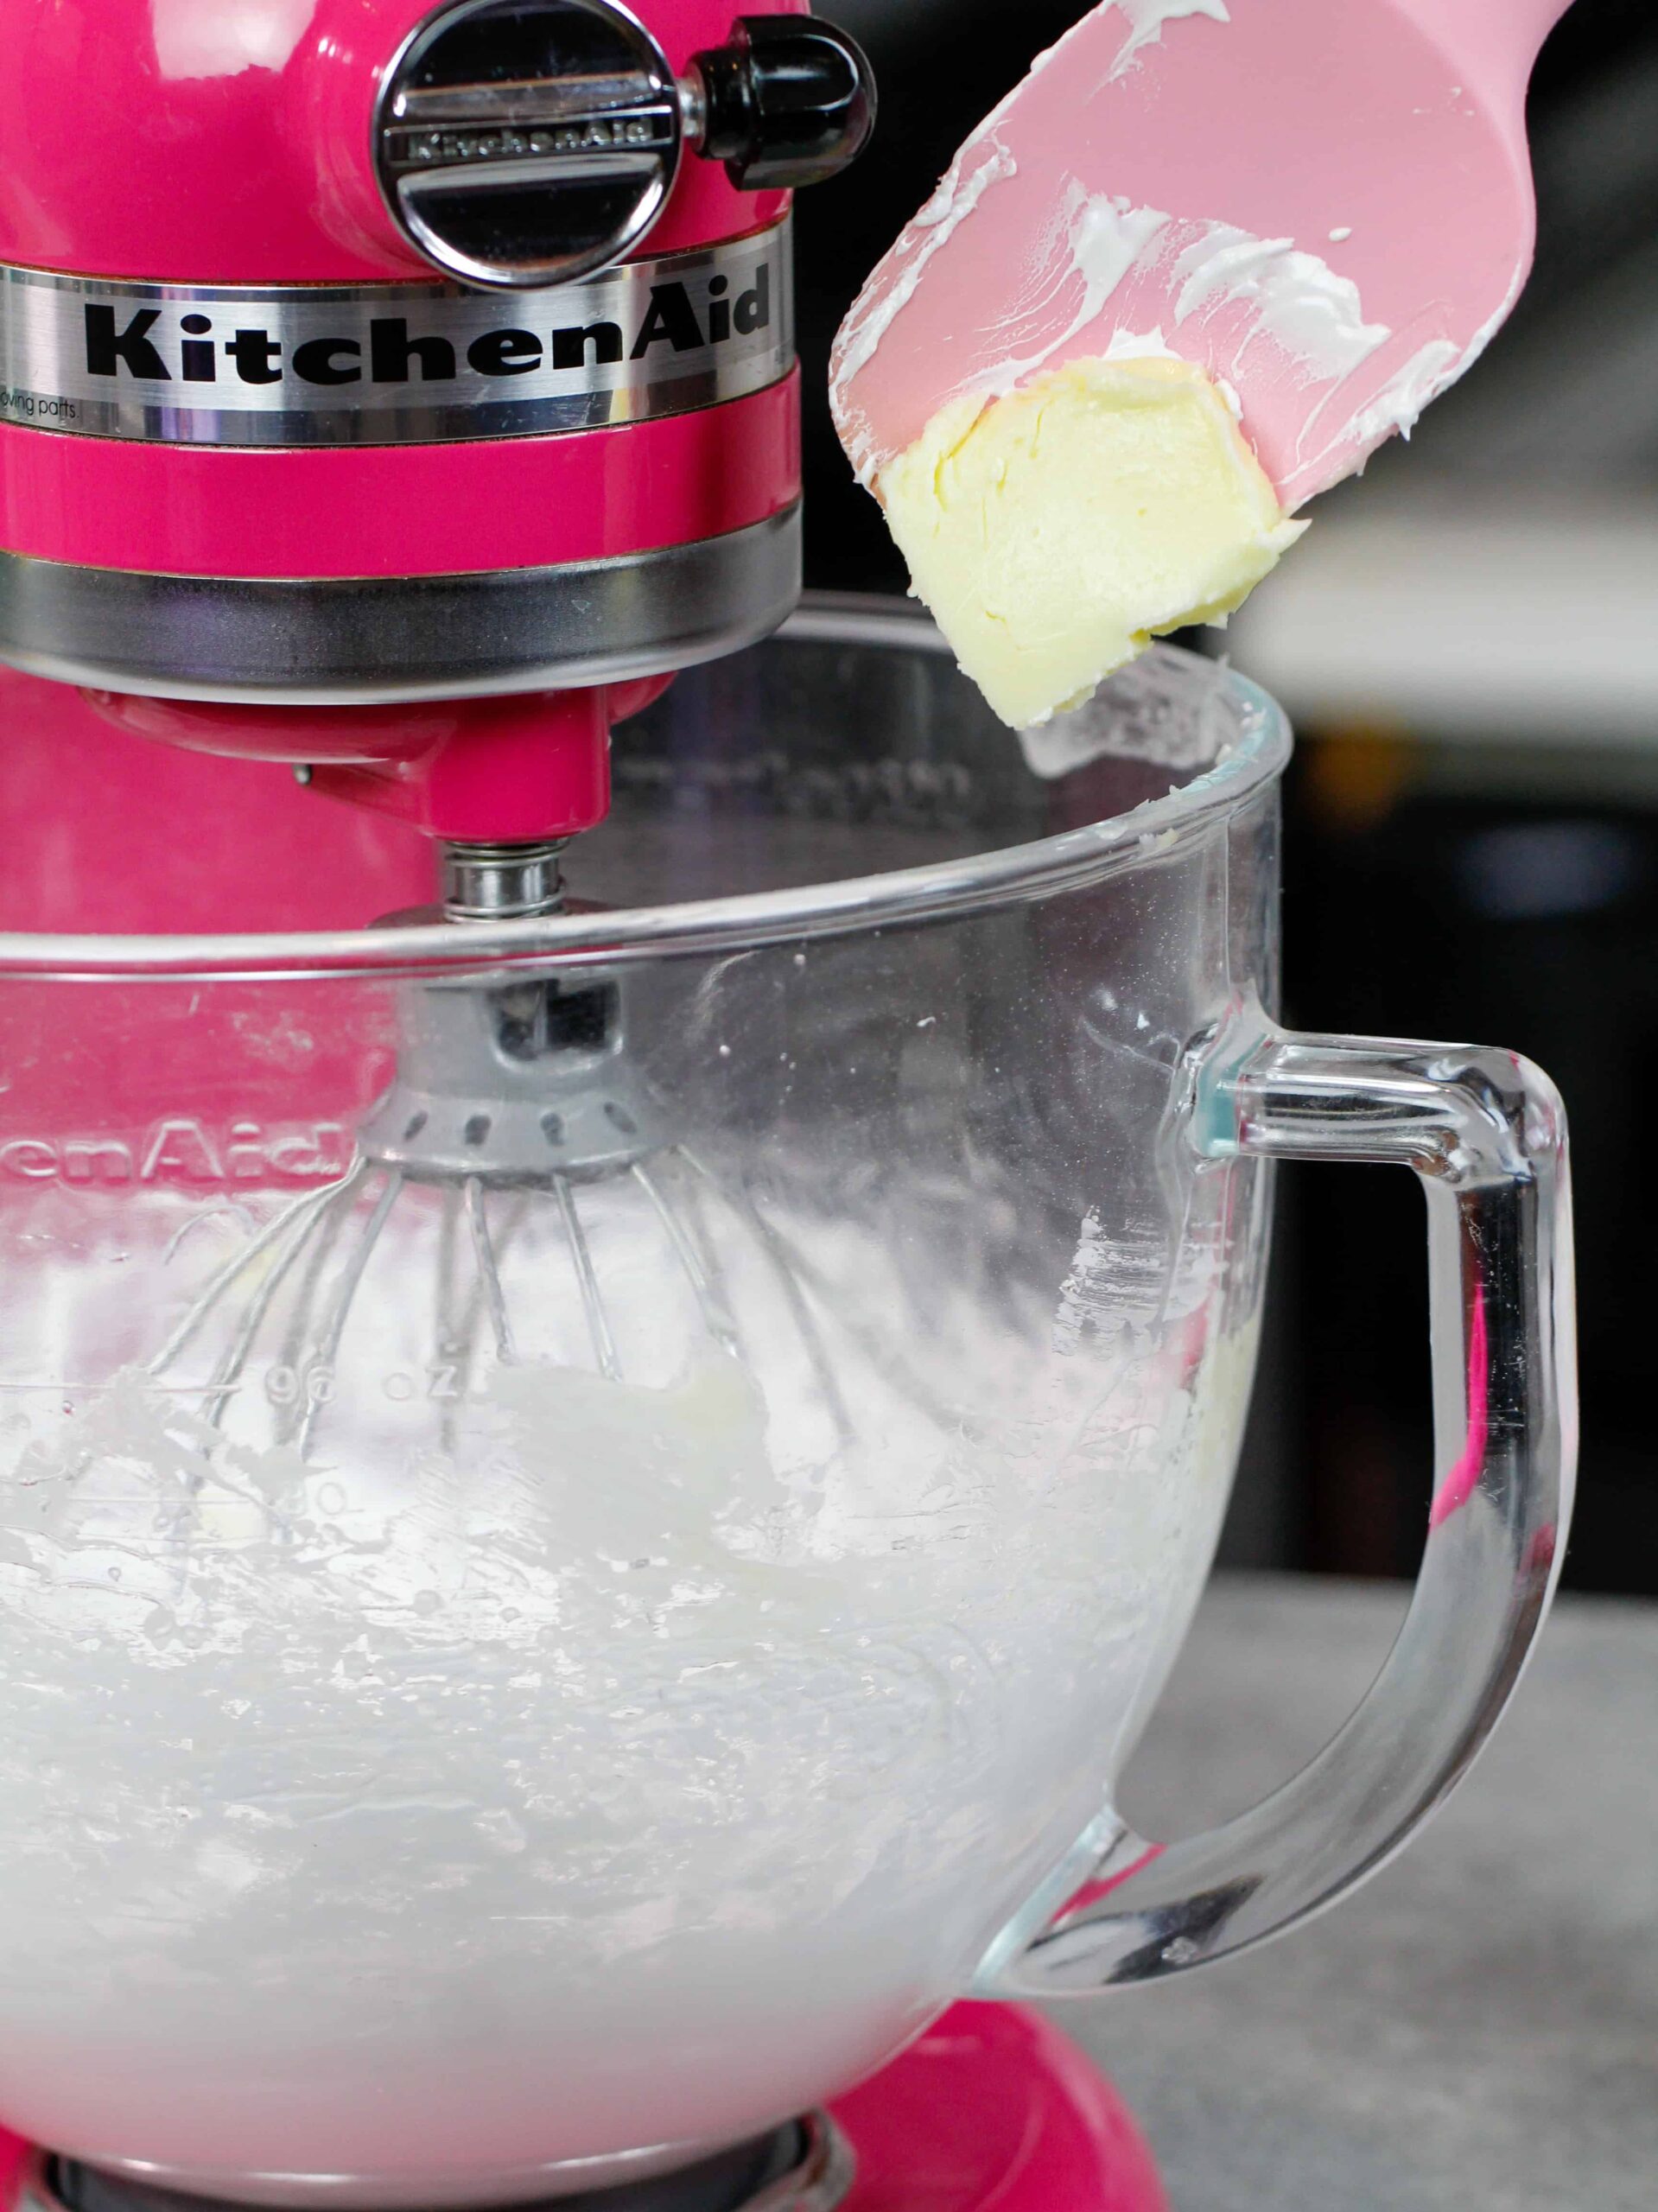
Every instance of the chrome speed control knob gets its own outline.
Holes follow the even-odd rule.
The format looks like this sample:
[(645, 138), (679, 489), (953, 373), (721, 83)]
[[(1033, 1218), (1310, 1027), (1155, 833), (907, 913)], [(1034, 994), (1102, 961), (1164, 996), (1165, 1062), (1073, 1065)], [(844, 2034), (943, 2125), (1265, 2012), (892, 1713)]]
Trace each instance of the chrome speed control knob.
[(660, 47), (631, 12), (610, 0), (451, 0), (415, 29), (384, 78), (374, 118), (374, 155), (382, 191), (397, 226), (421, 253), (447, 274), (473, 285), (528, 289), (570, 282), (620, 259), (644, 238), (668, 202), (683, 150), (687, 101)]
[(875, 90), (868, 62), (850, 36), (810, 16), (740, 16), (722, 47), (701, 53), (679, 82), (659, 44), (619, 0), (448, 0), (411, 33), (384, 77), (374, 115), (374, 162), (384, 198), (399, 229), (420, 253), (445, 274), (474, 286), (530, 289), (571, 282), (625, 258), (640, 245), (667, 205), (686, 147), (724, 164), (734, 186), (748, 192), (801, 188), (835, 175), (862, 151), (875, 123)]

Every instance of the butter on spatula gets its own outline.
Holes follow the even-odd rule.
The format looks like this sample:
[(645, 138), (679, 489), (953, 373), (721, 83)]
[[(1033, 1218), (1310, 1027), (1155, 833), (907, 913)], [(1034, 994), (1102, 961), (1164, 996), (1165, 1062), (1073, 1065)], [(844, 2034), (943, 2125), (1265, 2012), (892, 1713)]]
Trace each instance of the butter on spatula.
[(1230, 611), (1300, 532), (1293, 512), (1362, 463), (1471, 365), (1507, 316), (1529, 269), (1535, 227), (1523, 101), (1534, 54), (1567, 0), (1113, 0), (1083, 20), (970, 138), (937, 191), (878, 268), (842, 330), (830, 373), (835, 419), (854, 467), (882, 501), (912, 576), (966, 667), (1010, 721), (1039, 721), (1134, 655), (1154, 634)]
[(1237, 607), (1307, 526), (1287, 518), (1221, 394), (1201, 371), (1182, 361), (1077, 359), (986, 407), (971, 398), (944, 408), (917, 442), (884, 471), (880, 488), (889, 524), (910, 568), (913, 584), (997, 715), (1014, 728), (1027, 728), (1080, 701), (1159, 634), (1192, 622), (1220, 620)]

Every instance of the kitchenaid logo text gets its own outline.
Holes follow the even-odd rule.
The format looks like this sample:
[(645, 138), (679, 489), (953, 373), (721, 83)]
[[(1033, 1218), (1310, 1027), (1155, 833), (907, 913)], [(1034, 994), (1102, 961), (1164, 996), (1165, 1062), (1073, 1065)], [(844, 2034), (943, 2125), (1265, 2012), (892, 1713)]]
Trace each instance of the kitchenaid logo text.
[(219, 1127), (190, 1116), (159, 1117), (138, 1131), (120, 1135), (36, 1136), (19, 1135), (0, 1139), (0, 1178), (11, 1182), (67, 1184), (104, 1187), (162, 1184), (213, 1185), (247, 1182), (318, 1182), (335, 1179), (346, 1173), (353, 1159), (353, 1140), (344, 1125), (330, 1123), (270, 1125), (246, 1119)]
[(331, 332), (288, 346), (269, 325), (243, 324), (224, 335), (212, 314), (194, 310), (170, 319), (161, 308), (143, 308), (122, 321), (115, 308), (90, 302), (85, 307), (86, 368), (91, 377), (214, 385), (223, 373), (245, 386), (270, 386), (290, 376), (309, 387), (332, 389), (364, 383), (384, 386), (456, 384), (466, 368), (482, 379), (505, 379), (533, 375), (549, 364), (556, 373), (651, 360), (659, 348), (667, 356), (702, 353), (772, 329), (773, 276), (769, 264), (761, 263), (753, 285), (734, 297), (725, 276), (709, 279), (701, 312), (684, 282), (654, 284), (637, 327), (608, 319), (559, 324), (543, 330), (511, 323), (481, 331), (461, 348), (442, 331), (402, 315), (372, 317), (362, 337)]
[(579, 283), (511, 296), (438, 284), (195, 290), (67, 277), (0, 264), (0, 420), (60, 432), (244, 446), (377, 443), (556, 433), (671, 414), (756, 393), (787, 376), (794, 364), (789, 231), (786, 225), (718, 247), (626, 264)]
[(531, 156), (566, 157), (595, 152), (640, 149), (671, 143), (671, 129), (665, 118), (646, 117), (593, 118), (580, 124), (562, 126), (404, 130), (393, 134), (389, 150), (400, 163), (450, 166)]

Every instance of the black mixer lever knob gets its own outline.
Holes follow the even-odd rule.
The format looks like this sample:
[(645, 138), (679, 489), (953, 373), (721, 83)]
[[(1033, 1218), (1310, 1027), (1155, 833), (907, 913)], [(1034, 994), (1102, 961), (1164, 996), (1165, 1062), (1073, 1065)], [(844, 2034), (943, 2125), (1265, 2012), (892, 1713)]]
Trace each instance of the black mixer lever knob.
[(748, 191), (801, 188), (830, 178), (848, 166), (866, 147), (875, 124), (876, 93), (873, 71), (861, 48), (850, 35), (818, 18), (790, 16), (740, 17), (726, 45), (695, 57), (705, 95), (702, 155), (724, 162), (734, 186)]

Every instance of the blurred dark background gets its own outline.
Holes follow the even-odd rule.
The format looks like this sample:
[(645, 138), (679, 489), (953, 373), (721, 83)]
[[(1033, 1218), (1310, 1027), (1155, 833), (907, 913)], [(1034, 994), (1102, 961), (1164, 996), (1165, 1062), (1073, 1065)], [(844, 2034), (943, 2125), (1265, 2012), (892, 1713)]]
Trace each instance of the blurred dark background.
[[(1355, 484), (1318, 504), (1312, 536), (1226, 633), (1206, 639), (1286, 699), (1303, 741), (1287, 792), (1287, 1019), (1299, 1027), (1475, 1039), (1521, 1049), (1546, 1065), (1566, 1091), (1576, 1143), (1585, 1415), (1583, 1492), (1567, 1580), (1597, 1591), (1658, 1592), (1658, 1481), (1645, 1422), (1642, 1252), (1658, 1244), (1658, 1205), (1641, 1154), (1646, 1104), (1658, 1093), (1658, 11), (1650, 0), (1579, 0), (1545, 52), (1532, 97), (1541, 229), (1536, 276), (1509, 326), (1474, 373)], [(1381, 1577), (1409, 1572), (1420, 1547), (1430, 1452), (1420, 1202), (1396, 1173), (1299, 1169), (1285, 1176), (1269, 1339), (1226, 1551), (1232, 1562)], [(903, 591), (907, 581), (873, 504), (853, 480), (830, 429), (823, 389), (830, 340), (865, 275), (931, 189), (965, 133), (1083, 10), (1075, 0), (823, 0), (823, 10), (866, 41), (882, 82), (879, 143), (849, 177), (799, 203), (802, 349), (807, 369), (808, 581), (820, 588)]]

